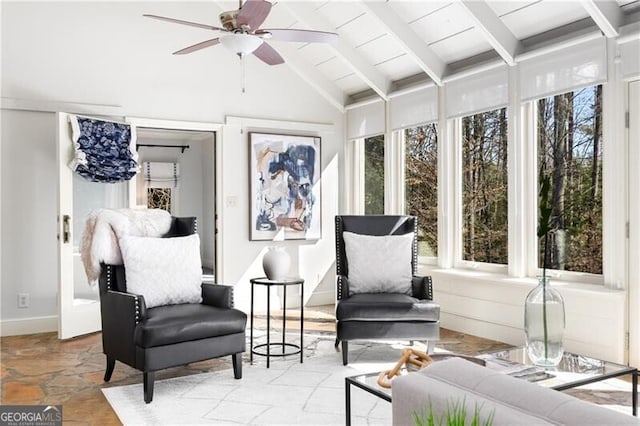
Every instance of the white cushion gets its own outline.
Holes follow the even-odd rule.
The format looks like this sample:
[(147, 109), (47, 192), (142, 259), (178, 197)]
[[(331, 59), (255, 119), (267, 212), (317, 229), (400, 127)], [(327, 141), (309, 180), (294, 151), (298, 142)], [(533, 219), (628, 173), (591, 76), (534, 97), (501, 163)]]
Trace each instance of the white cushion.
[(362, 293), (396, 293), (411, 294), (412, 280), (412, 246), (414, 237), (413, 233), (401, 235), (375, 236), (357, 234), (349, 232), (343, 232), (348, 269), (349, 294)]
[(153, 238), (129, 236), (122, 237), (119, 242), (124, 264), (127, 284), (127, 291), (144, 296), (147, 308), (163, 305), (187, 303), (198, 303), (202, 301), (201, 293), (202, 271), (200, 253), (200, 242), (198, 233), (183, 237), (161, 238)]

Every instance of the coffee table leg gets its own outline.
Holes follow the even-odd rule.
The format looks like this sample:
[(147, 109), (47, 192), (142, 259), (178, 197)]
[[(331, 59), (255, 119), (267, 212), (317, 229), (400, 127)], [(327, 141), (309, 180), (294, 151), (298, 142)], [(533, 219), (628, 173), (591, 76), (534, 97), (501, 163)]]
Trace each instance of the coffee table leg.
[(633, 387), (632, 392), (632, 412), (633, 416), (637, 416), (637, 410), (638, 396), (637, 392), (638, 380), (638, 371), (637, 371), (632, 374), (632, 383)]
[(350, 383), (349, 381), (345, 379), (345, 424), (346, 426), (350, 426), (351, 424), (350, 395)]

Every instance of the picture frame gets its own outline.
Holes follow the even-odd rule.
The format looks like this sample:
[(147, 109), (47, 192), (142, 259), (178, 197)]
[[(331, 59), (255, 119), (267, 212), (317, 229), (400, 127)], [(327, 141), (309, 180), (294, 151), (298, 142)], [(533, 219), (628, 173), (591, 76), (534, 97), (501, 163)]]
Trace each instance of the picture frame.
[(249, 132), (250, 167), (250, 240), (316, 240), (321, 237), (321, 137), (310, 136)]

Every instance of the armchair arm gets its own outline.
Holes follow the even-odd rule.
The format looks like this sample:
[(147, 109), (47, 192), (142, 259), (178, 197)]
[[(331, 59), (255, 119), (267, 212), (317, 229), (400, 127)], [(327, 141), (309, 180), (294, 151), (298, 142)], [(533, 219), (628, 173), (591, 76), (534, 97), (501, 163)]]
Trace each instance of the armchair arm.
[(202, 283), (202, 292), (203, 304), (205, 304), (221, 308), (234, 308), (233, 290), (232, 286), (207, 283)]
[(412, 286), (413, 296), (419, 299), (426, 300), (433, 300), (433, 295), (432, 280), (431, 276), (414, 276), (412, 279)]
[(348, 279), (346, 276), (342, 275), (337, 275), (336, 278), (337, 278), (336, 282), (337, 288), (337, 299), (340, 300), (345, 299), (349, 297), (349, 290)]
[(109, 356), (131, 365), (135, 365), (135, 358), (134, 335), (137, 324), (142, 321), (146, 313), (146, 305), (142, 296), (129, 293), (120, 292), (112, 290), (108, 290), (100, 296), (101, 308), (103, 351)]

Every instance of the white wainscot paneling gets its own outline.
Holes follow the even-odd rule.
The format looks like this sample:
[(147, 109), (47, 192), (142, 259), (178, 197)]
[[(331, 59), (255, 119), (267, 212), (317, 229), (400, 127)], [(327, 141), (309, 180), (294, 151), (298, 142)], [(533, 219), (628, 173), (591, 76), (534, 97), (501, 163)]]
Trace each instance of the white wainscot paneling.
[[(420, 268), (421, 275), (432, 275), (434, 285), (434, 300), (441, 305), (441, 327), (515, 345), (524, 345), (524, 303), (527, 293), (537, 284), (533, 278), (510, 278), (505, 276), (472, 271), (435, 269), (424, 266)], [(566, 318), (565, 349), (572, 352), (616, 362), (625, 363), (625, 332), (626, 299), (624, 291), (607, 289), (601, 286), (583, 284), (552, 282), (553, 286), (559, 290), (564, 298)]]

